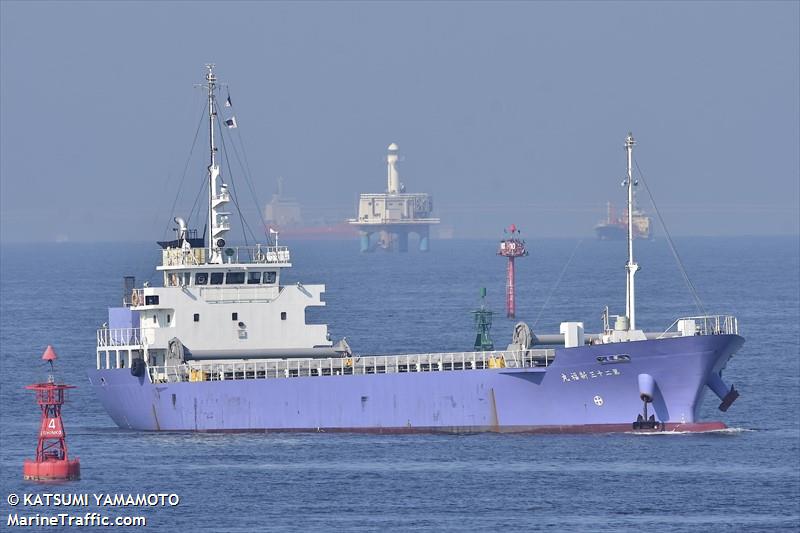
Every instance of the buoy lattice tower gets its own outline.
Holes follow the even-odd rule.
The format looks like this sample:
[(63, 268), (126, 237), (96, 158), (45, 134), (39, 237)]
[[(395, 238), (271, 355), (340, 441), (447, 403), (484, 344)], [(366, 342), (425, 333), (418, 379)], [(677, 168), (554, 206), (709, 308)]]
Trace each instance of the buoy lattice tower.
[(25, 459), (23, 466), (23, 477), (27, 480), (43, 481), (56, 480), (76, 480), (80, 478), (80, 464), (78, 458), (69, 459), (65, 432), (61, 416), (61, 409), (66, 399), (66, 391), (76, 387), (60, 383), (56, 383), (53, 371), (53, 362), (57, 357), (52, 347), (49, 345), (41, 358), (50, 364), (51, 370), (47, 382), (28, 385), (24, 388), (36, 392), (36, 400), (41, 410), (41, 421), (35, 460)]
[(520, 238), (520, 232), (513, 223), (506, 231), (511, 236), (500, 241), (500, 245), (497, 254), (508, 258), (507, 269), (506, 292), (506, 312), (508, 318), (515, 318), (515, 259), (518, 257), (528, 256), (528, 252), (525, 241)]

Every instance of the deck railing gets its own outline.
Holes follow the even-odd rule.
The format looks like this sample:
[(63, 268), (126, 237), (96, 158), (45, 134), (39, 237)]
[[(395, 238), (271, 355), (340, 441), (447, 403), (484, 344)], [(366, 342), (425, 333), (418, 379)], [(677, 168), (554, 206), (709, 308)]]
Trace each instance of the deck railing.
[(678, 332), (681, 327), (685, 328), (689, 325), (693, 325), (695, 332), (682, 331), (683, 335), (709, 335), (738, 334), (738, 321), (736, 317), (731, 315), (707, 315), (705, 316), (683, 317), (675, 320), (670, 327), (661, 334), (659, 338), (667, 337), (670, 333)]
[(97, 329), (96, 335), (98, 348), (121, 346), (139, 346), (143, 344), (146, 339), (143, 328), (116, 328), (112, 329), (106, 328)]
[(192, 362), (176, 366), (157, 366), (148, 368), (152, 382), (177, 382), (216, 381), (350, 375), (426, 372), (461, 371), (500, 368), (522, 368), (547, 367), (553, 360), (556, 351), (548, 348), (522, 351), (459, 352), (447, 353), (368, 356), (316, 359), (277, 359), (250, 361), (220, 362)]
[[(288, 246), (271, 246), (258, 244), (253, 246), (236, 246), (226, 247), (221, 250), (223, 264), (233, 263), (238, 264), (275, 264), (290, 263), (291, 257)], [(187, 251), (179, 249), (164, 250), (162, 261), (163, 266), (195, 266), (201, 264), (198, 258), (198, 254), (193, 253), (201, 249), (194, 249)]]

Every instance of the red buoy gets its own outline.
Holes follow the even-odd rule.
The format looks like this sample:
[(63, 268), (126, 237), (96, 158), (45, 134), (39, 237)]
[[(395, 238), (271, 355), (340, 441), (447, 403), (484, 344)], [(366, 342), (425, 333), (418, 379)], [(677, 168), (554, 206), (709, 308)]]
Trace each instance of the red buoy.
[(70, 460), (68, 456), (65, 431), (61, 417), (61, 407), (65, 401), (65, 390), (76, 387), (68, 385), (55, 383), (53, 372), (53, 363), (57, 357), (53, 347), (49, 345), (41, 358), (51, 364), (51, 371), (47, 382), (28, 385), (26, 389), (35, 391), (37, 402), (41, 410), (41, 422), (35, 460), (25, 459), (23, 467), (23, 477), (27, 480), (43, 481), (58, 480), (76, 480), (80, 478), (80, 464), (78, 458)]

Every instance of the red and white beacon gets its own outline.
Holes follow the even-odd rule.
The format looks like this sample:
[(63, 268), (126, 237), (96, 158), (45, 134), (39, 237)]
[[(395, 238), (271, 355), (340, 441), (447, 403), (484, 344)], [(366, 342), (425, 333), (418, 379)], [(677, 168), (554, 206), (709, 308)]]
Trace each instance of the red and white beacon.
[(506, 310), (508, 318), (515, 318), (515, 258), (527, 256), (529, 252), (526, 247), (525, 241), (520, 238), (520, 232), (514, 223), (506, 231), (511, 236), (500, 241), (500, 246), (497, 255), (503, 256), (508, 258), (506, 287)]
[(23, 477), (27, 480), (41, 481), (78, 480), (80, 476), (80, 464), (78, 458), (70, 460), (68, 456), (65, 431), (61, 417), (61, 408), (65, 401), (65, 390), (76, 387), (60, 383), (56, 383), (53, 371), (53, 364), (57, 356), (52, 346), (48, 346), (41, 358), (50, 364), (50, 373), (47, 382), (29, 385), (25, 388), (36, 392), (36, 400), (41, 410), (41, 422), (35, 460), (25, 459), (23, 467)]

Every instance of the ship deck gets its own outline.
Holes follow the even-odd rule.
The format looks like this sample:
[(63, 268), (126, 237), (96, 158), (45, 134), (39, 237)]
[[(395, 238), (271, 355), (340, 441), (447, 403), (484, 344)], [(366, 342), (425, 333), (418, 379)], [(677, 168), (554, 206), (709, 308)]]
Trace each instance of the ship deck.
[(464, 371), (507, 368), (547, 368), (555, 357), (555, 349), (531, 349), (523, 351), (494, 351), (362, 356), (323, 358), (266, 359), (262, 360), (190, 362), (175, 366), (148, 366), (149, 379), (154, 383), (166, 383), (290, 378), (399, 373)]

